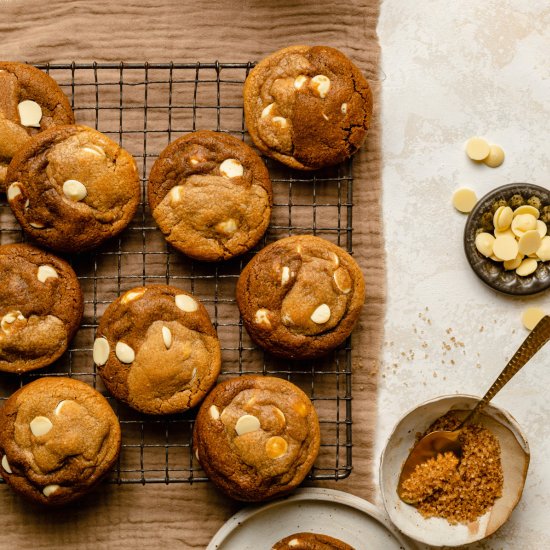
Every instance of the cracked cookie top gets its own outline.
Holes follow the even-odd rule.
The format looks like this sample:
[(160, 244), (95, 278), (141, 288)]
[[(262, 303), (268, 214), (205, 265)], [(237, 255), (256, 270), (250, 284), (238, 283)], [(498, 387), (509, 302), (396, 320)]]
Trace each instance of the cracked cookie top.
[(63, 354), (79, 325), (83, 312), (83, 296), (75, 273), (68, 263), (53, 255), (26, 244), (9, 244), (0, 246), (0, 371), (20, 373), (37, 369), (49, 365)]
[(129, 290), (110, 305), (102, 317), (97, 331), (93, 349), (93, 359), (106, 386), (113, 395), (137, 410), (151, 414), (169, 414), (184, 411), (197, 405), (215, 383), (221, 367), (221, 353), (219, 341), (206, 309), (195, 297), (177, 288), (163, 285), (150, 285)]
[(215, 484), (233, 498), (245, 501), (259, 501), (275, 497), (290, 491), (301, 483), (313, 465), (320, 447), (320, 430), (316, 411), (306, 394), (295, 385), (283, 379), (262, 376), (246, 375), (227, 380), (215, 387), (202, 404), (196, 419), (193, 438), (196, 455), (205, 472)]
[(262, 161), (252, 149), (241, 141), (229, 135), (208, 131), (199, 131), (184, 136), (172, 143), (160, 154), (151, 171), (148, 187), (149, 204), (154, 217), (169, 243), (185, 254), (196, 259), (208, 261), (224, 260), (244, 253), (255, 245), (267, 229), (271, 213), (272, 201), (272, 187), (268, 172)]
[(346, 56), (336, 49), (324, 46), (291, 46), (274, 53), (260, 62), (250, 73), (244, 85), (244, 109), (247, 128), (256, 146), (264, 153), (293, 168), (304, 170), (314, 170), (341, 162), (356, 152), (363, 142), (371, 121), (373, 104), (371, 91), (368, 83), (360, 71)]
[(354, 550), (354, 548), (341, 540), (323, 534), (307, 532), (299, 532), (286, 537), (273, 545), (272, 550)]
[(360, 268), (350, 255), (334, 244), (315, 236), (300, 235), (281, 239), (261, 250), (242, 271), (237, 284), (237, 302), (245, 327), (252, 338), (261, 346), (277, 356), (298, 359), (317, 357), (325, 354), (344, 342), (351, 332), (357, 320), (365, 298), (365, 284)]
[(118, 419), (104, 397), (86, 383), (65, 377), (46, 377), (38, 379), (23, 387), (9, 398), (0, 412), (0, 434), (1, 474), (11, 487), (23, 496), (39, 503), (50, 505), (60, 505), (71, 501), (86, 493), (98, 483), (115, 463), (120, 450), (121, 434)]
[(8, 201), (19, 223), (27, 234), (42, 245), (57, 250), (67, 252), (78, 252), (95, 247), (124, 229), (131, 220), (137, 209), (140, 198), (140, 184), (136, 164), (132, 156), (105, 135), (91, 128), (75, 125), (52, 127), (32, 138), (15, 155), (8, 169), (6, 184)]
[(31, 136), (53, 125), (74, 124), (74, 116), (68, 100), (56, 82), (44, 72), (32, 66), (21, 63), (0, 61), (0, 191), (4, 190), (4, 186), (8, 165), (19, 148), (29, 141)]

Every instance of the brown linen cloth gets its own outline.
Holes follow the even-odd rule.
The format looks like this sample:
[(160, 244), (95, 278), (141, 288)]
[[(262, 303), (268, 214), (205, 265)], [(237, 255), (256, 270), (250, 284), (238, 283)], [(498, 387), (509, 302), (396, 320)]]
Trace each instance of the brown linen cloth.
[[(341, 49), (363, 70), (375, 92), (375, 118), (365, 146), (357, 155), (354, 164), (353, 246), (355, 255), (365, 274), (367, 286), (367, 303), (353, 337), (353, 472), (347, 480), (314, 484), (351, 492), (371, 500), (374, 495), (373, 437), (375, 428), (376, 382), (384, 316), (385, 285), (381, 211), (381, 177), (378, 76), (379, 56), (376, 29), (379, 10), (378, 0), (357, 0), (348, 2), (292, 0), (268, 2), (263, 0), (233, 1), (154, 0), (150, 2), (98, 0), (91, 2), (80, 0), (0, 0), (0, 59), (30, 62), (111, 61), (192, 62), (199, 61), (242, 62), (258, 60), (279, 48), (293, 44), (325, 44)], [(2, 548), (139, 548), (152, 546), (176, 548), (204, 548), (220, 526), (242, 506), (222, 496), (208, 483), (163, 485), (105, 485), (82, 501), (62, 510), (42, 510), (21, 501), (4, 485), (0, 486), (0, 504), (3, 514)]]

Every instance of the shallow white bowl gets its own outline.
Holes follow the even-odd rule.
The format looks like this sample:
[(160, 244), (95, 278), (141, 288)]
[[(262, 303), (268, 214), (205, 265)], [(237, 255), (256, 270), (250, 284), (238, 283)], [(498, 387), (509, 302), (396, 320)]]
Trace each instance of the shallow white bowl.
[(397, 492), (397, 486), (401, 468), (415, 442), (416, 433), (422, 433), (438, 418), (450, 410), (470, 411), (480, 398), (467, 395), (451, 395), (437, 398), (424, 403), (406, 414), (397, 424), (389, 438), (381, 458), (380, 471), (380, 487), (384, 504), (390, 519), (401, 532), (418, 541), (435, 546), (457, 546), (474, 542), (488, 537), (507, 521), (521, 497), (530, 459), (528, 444), (517, 423), (509, 413), (491, 404), (486, 407), (476, 422), (491, 430), (500, 442), (503, 474), (503, 495), (484, 516), (469, 524), (452, 525), (442, 518), (424, 518), (414, 506), (408, 505), (399, 499)]

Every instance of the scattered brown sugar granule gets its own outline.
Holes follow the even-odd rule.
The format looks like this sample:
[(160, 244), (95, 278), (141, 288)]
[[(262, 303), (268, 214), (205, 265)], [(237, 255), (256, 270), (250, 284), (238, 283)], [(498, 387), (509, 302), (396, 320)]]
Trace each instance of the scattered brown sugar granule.
[[(460, 438), (463, 450), (462, 458), (458, 462), (452, 453), (447, 453), (425, 463), (428, 471), (417, 472), (418, 468), (403, 485), (412, 496), (411, 501), (423, 497), (416, 506), (424, 517), (441, 517), (446, 519), (452, 524), (470, 522), (485, 514), (488, 509), (502, 494), (503, 476), (500, 458), (500, 445), (495, 436), (487, 429), (475, 424), (470, 424), (463, 428)], [(460, 424), (460, 420), (451, 411), (439, 419), (425, 432), (429, 433), (438, 430), (453, 430)], [(405, 485), (410, 482), (412, 487)]]

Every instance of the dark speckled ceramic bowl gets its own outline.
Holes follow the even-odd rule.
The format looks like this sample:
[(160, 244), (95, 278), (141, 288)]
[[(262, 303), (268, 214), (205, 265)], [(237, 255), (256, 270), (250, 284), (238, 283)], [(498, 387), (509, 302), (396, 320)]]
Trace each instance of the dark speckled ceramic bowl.
[[(550, 288), (550, 262), (539, 262), (536, 271), (531, 275), (524, 277), (517, 275), (515, 271), (506, 271), (502, 264), (485, 257), (476, 250), (475, 240), (478, 229), (483, 226), (484, 213), (491, 212), (495, 202), (501, 200), (509, 201), (515, 195), (520, 194), (525, 201), (534, 196), (539, 198), (541, 202), (541, 207), (550, 206), (550, 190), (533, 184), (523, 183), (513, 183), (496, 188), (480, 199), (470, 214), (466, 223), (464, 235), (464, 246), (467, 259), (475, 273), (482, 281), (492, 288), (508, 295), (524, 296), (538, 293)], [(550, 235), (550, 223), (548, 223), (549, 233)]]

